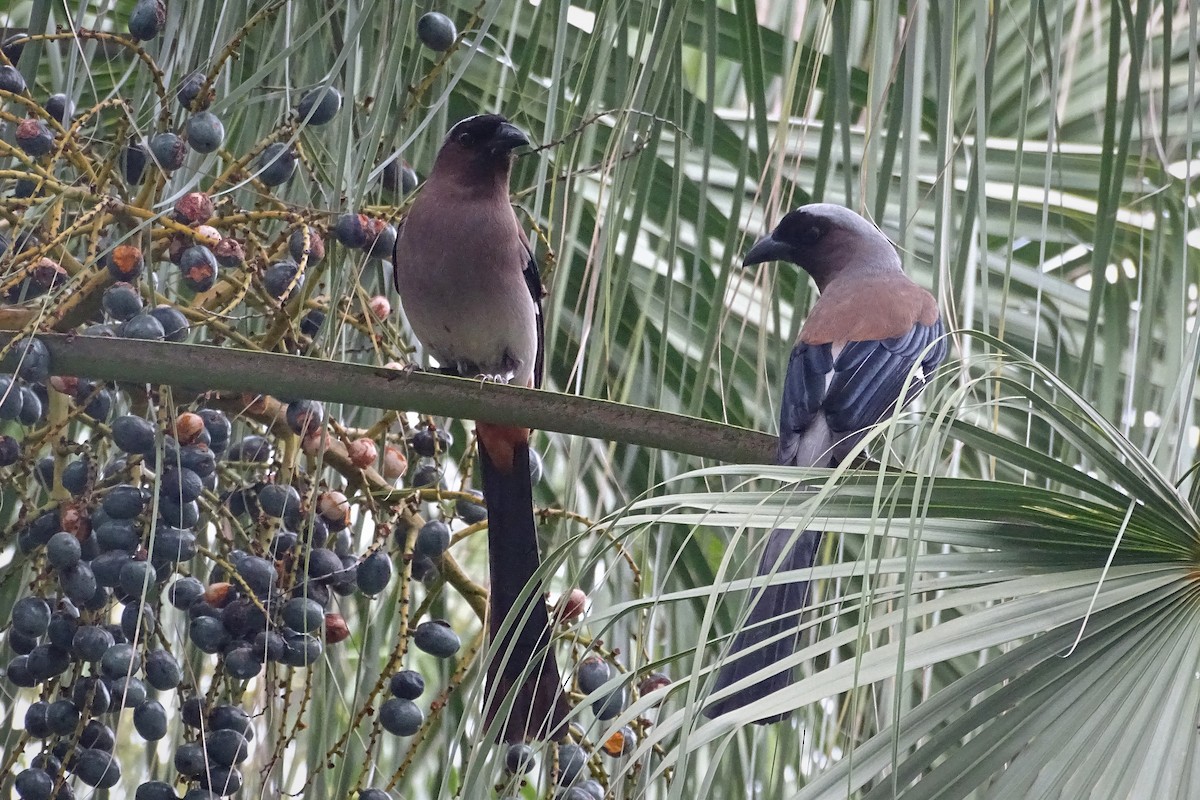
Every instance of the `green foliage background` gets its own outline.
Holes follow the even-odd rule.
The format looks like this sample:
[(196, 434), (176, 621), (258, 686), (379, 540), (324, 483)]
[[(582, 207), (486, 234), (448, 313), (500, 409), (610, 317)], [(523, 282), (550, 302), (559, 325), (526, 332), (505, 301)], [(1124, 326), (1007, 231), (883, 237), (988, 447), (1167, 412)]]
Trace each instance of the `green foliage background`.
[[(593, 606), (578, 634), (619, 648), (631, 676), (659, 668), (676, 680), (660, 708), (640, 699), (610, 727), (578, 714), (592, 741), (644, 712), (652, 719), (633, 758), (603, 761), (614, 797), (1186, 797), (1200, 793), (1195, 724), (1200, 711), (1197, 587), (1196, 378), (1198, 365), (1196, 184), (1197, 9), (1188, 3), (804, 3), (732, 0), (427, 3), (169, 2), (166, 34), (148, 45), (169, 87), (231, 45), (237, 52), (215, 81), (230, 153), (247, 153), (296, 101), (298, 89), (329, 81), (355, 100), (353, 111), (300, 140), (308, 155), (303, 176), (281, 194), (319, 218), (362, 206), (400, 214), (375, 184), (381, 158), (396, 152), (424, 174), (449, 124), (479, 110), (503, 112), (546, 146), (519, 163), (513, 191), (546, 265), (550, 389), (772, 431), (786, 354), (813, 295), (806, 277), (787, 267), (741, 272), (738, 254), (788, 209), (811, 199), (844, 203), (873, 218), (894, 238), (914, 279), (936, 291), (952, 329), (955, 354), (922, 404), (879, 432), (867, 450), (884, 468), (828, 474), (707, 464), (675, 452), (545, 433), (548, 476), (538, 501), (606, 522), (596, 528), (558, 519), (544, 526), (555, 590), (582, 585)], [(451, 790), (477, 798), (495, 781), (494, 754), (472, 737), (477, 694), (453, 694), (442, 724), (412, 746), (354, 733), (328, 769), (321, 767), (389, 650), (398, 623), (361, 607), (362, 636), (312, 675), (310, 722), (271, 785), (341, 797), (369, 761), (385, 776), (403, 764), (406, 797)], [(805, 676), (779, 702), (797, 710), (789, 724), (765, 729), (697, 715), (709, 671), (743, 608), (746, 576), (762, 531), (783, 520), (829, 530), (820, 598), (797, 662)], [(151, 99), (151, 76), (123, 50), (92, 41), (44, 47), (37, 72), (39, 92), (70, 91), (84, 108), (110, 97), (126, 98), (130, 126), (151, 131), (160, 110)], [(123, 30), (132, 3), (22, 3), (7, 11), (7, 23)], [(378, 262), (342, 256), (324, 277), (330, 295), (388, 288)], [(464, 36), (444, 59), (422, 48), (413, 34), (417, 16), (432, 7), (454, 17)], [(375, 358), (330, 334), (321, 343), (325, 357), (373, 363)], [(345, 406), (331, 411), (346, 423), (368, 427), (379, 412)], [(482, 579), (483, 558), (471, 541), (455, 554)], [(175, 177), (174, 190), (205, 183), (201, 169)], [(411, 340), (397, 327), (382, 349), (399, 353)], [(464, 603), (450, 595), (446, 612), (470, 620)], [(232, 197), (249, 206), (255, 189), (241, 186)], [(263, 21), (243, 37), (242, 24), (258, 11)]]

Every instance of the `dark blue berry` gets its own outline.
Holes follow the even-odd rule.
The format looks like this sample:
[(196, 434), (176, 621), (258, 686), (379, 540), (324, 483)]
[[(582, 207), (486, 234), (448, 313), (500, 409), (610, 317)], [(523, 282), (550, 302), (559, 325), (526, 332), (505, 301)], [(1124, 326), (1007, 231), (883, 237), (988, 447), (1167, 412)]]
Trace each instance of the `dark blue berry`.
[(457, 37), (457, 32), (454, 24), (448, 16), (438, 12), (428, 12), (419, 18), (417, 26), (417, 35), (421, 42), (427, 47), (435, 51), (440, 52), (450, 49)]
[(113, 487), (105, 493), (102, 503), (103, 510), (111, 520), (131, 520), (137, 517), (145, 508), (147, 504), (147, 498), (141, 488), (126, 484), (122, 484)]
[(408, 163), (397, 158), (388, 162), (384, 167), (380, 175), (380, 180), (384, 189), (398, 195), (407, 195), (415, 190), (419, 182), (419, 176)]
[(203, 616), (192, 619), (189, 628), (189, 635), (192, 642), (203, 652), (210, 654), (218, 653), (229, 641), (229, 635), (220, 619), (212, 617)]
[(157, 649), (149, 652), (146, 657), (144, 667), (144, 673), (146, 680), (152, 687), (161, 691), (168, 691), (177, 688), (182, 681), (182, 671), (177, 660), (169, 651)]
[(111, 694), (107, 683), (98, 677), (91, 676), (78, 679), (72, 689), (72, 701), (74, 705), (80, 712), (95, 715), (106, 713), (111, 705)]
[(314, 337), (318, 334), (326, 318), (325, 312), (320, 309), (309, 309), (301, 320), (300, 325), (300, 331), (307, 336)]
[(598, 719), (607, 720), (616, 718), (625, 707), (626, 699), (624, 687), (619, 687), (591, 704), (593, 712)]
[(175, 95), (185, 110), (194, 111), (206, 110), (211, 103), (213, 96), (211, 88), (206, 92), (202, 92), (206, 77), (204, 71), (198, 70), (186, 75)]
[(456, 654), (462, 645), (458, 636), (451, 628), (446, 620), (437, 619), (425, 622), (417, 626), (413, 636), (413, 642), (420, 649), (438, 658), (449, 658)]
[(155, 341), (163, 340), (166, 336), (162, 323), (153, 315), (149, 313), (139, 313), (129, 319), (120, 326), (120, 334), (122, 338)]
[(102, 297), (102, 305), (109, 316), (120, 322), (124, 322), (141, 311), (143, 307), (142, 299), (136, 288), (129, 283), (119, 282), (106, 289)]
[[(469, 524), (476, 524), (487, 520), (488, 516), (486, 507), (481, 504), (461, 498), (455, 502), (455, 509), (460, 519)], [(473, 496), (482, 499), (482, 493), (475, 490), (466, 490)]]
[(109, 519), (93, 530), (93, 536), (102, 552), (120, 550), (132, 553), (139, 546), (141, 537), (139, 524), (131, 519)]
[(81, 458), (66, 465), (63, 470), (61, 478), (62, 486), (74, 496), (81, 496), (87, 489), (91, 473), (91, 462), (85, 458)]
[(269, 441), (262, 436), (254, 435), (248, 435), (228, 449), (227, 458), (232, 461), (242, 461), (254, 463), (266, 463), (270, 458), (271, 449)]
[(115, 644), (107, 650), (101, 658), (100, 669), (102, 676), (112, 679), (133, 674), (141, 668), (141, 658), (131, 644), (125, 643)]
[(428, 488), (439, 487), (444, 488), (444, 483), (442, 480), (442, 471), (440, 466), (435, 463), (422, 463), (414, 471), (411, 483), (413, 488)]
[(92, 567), (80, 560), (80, 563), (59, 572), (59, 585), (69, 601), (90, 607), (90, 603), (100, 591), (100, 584)]
[[(293, 261), (300, 262), (306, 254), (308, 258), (307, 264), (310, 266), (319, 263), (324, 259), (325, 253), (324, 239), (318, 231), (310, 227), (305, 226), (304, 228), (298, 228), (291, 233), (288, 240), (288, 250)], [(305, 242), (305, 230), (307, 230), (308, 236), (307, 248)]]
[(149, 311), (150, 316), (157, 320), (163, 329), (165, 340), (171, 342), (181, 342), (185, 340), (189, 329), (186, 317), (177, 309), (170, 305), (160, 305)]
[(407, 669), (394, 674), (389, 681), (389, 688), (393, 695), (401, 699), (414, 700), (420, 697), (425, 689), (425, 683), (421, 674), (415, 670)]
[(290, 260), (282, 260), (270, 264), (265, 271), (263, 277), (263, 286), (268, 295), (277, 300), (285, 300), (304, 284), (304, 276), (299, 271), (298, 263)]
[(307, 92), (303, 95), (297, 107), (297, 114), (302, 123), (319, 126), (326, 124), (332, 120), (340, 109), (342, 104), (342, 95), (336, 88), (326, 86), (314, 89)]
[(224, 126), (217, 116), (207, 111), (200, 111), (190, 116), (187, 121), (186, 126), (188, 145), (194, 150), (203, 154), (215, 152), (223, 142), (225, 133)]
[(249, 757), (249, 741), (238, 731), (230, 729), (217, 729), (209, 733), (204, 740), (206, 750), (210, 762), (221, 766), (230, 767), (243, 762)]
[[(110, 550), (102, 553), (91, 562), (91, 568), (95, 582), (100, 586), (114, 588), (119, 585), (121, 571), (127, 562), (133, 559), (131, 554), (123, 550)], [(81, 569), (88, 565), (81, 564), (75, 569)]]
[(576, 671), (576, 677), (581, 693), (590, 694), (596, 691), (611, 678), (611, 671), (607, 662), (599, 656), (592, 656), (581, 662)]
[(45, 701), (34, 701), (26, 711), (24, 718), (24, 727), (29, 736), (38, 739), (47, 738), (53, 734), (48, 721), (48, 712), (50, 704)]
[(195, 533), (191, 530), (160, 523), (156, 528), (150, 544), (150, 557), (156, 563), (168, 563), (172, 564), (189, 561), (197, 554), (197, 542)]
[(185, 576), (178, 579), (173, 583), (168, 592), (168, 597), (172, 605), (181, 610), (185, 610), (202, 597), (205, 591), (204, 584), (195, 577)]
[(68, 569), (79, 563), (81, 556), (81, 547), (79, 542), (72, 533), (61, 531), (53, 536), (46, 546), (46, 552), (47, 560), (53, 568), (60, 570)]
[(285, 602), (281, 614), (281, 618), (286, 625), (294, 630), (305, 633), (320, 632), (324, 625), (324, 610), (321, 605), (311, 599), (302, 597), (294, 597)]
[(239, 732), (248, 740), (253, 740), (253, 730), (249, 715), (241, 708), (235, 705), (223, 704), (215, 707), (210, 715), (209, 721), (212, 728), (220, 730), (227, 729)]
[(78, 628), (73, 636), (72, 652), (76, 657), (84, 661), (91, 662), (99, 661), (109, 649), (115, 645), (114, 636), (106, 629), (98, 625), (86, 625)]
[(51, 644), (39, 644), (28, 654), (28, 668), (36, 681), (40, 682), (64, 673), (71, 665), (70, 651)]
[(81, 713), (72, 700), (62, 698), (50, 703), (47, 715), (47, 720), (53, 734), (61, 736), (73, 735), (81, 719)]
[(51, 609), (45, 600), (39, 597), (28, 596), (16, 601), (11, 610), (11, 623), (13, 628), (28, 636), (39, 637), (46, 634), (50, 624), (51, 616)]
[(23, 770), (17, 774), (13, 787), (21, 800), (52, 800), (55, 780), (46, 772), (41, 769), (29, 768)]
[(74, 116), (75, 108), (75, 104), (66, 94), (60, 93), (55, 93), (48, 97), (44, 107), (48, 115), (56, 120), (65, 127), (69, 126), (71, 118)]
[(425, 426), (415, 431), (409, 439), (409, 446), (421, 457), (433, 457), (440, 454), (444, 455), (453, 444), (453, 438), (449, 431), (442, 428)]
[(321, 640), (309, 635), (287, 630), (284, 635), (284, 641), (285, 649), (283, 663), (295, 667), (304, 667), (316, 662), (321, 656), (323, 649)]
[(179, 800), (171, 784), (160, 781), (149, 781), (139, 785), (135, 792), (134, 800)]
[(298, 520), (300, 509), (300, 496), (296, 489), (290, 485), (268, 484), (261, 488), (258, 494), (258, 502), (263, 512), (269, 516), (287, 521), (292, 520)]
[(142, 680), (133, 676), (123, 676), (112, 680), (111, 690), (115, 708), (128, 708), (137, 710), (147, 702), (147, 689)]
[(505, 769), (510, 773), (516, 775), (524, 775), (532, 771), (535, 761), (532, 748), (523, 743), (514, 743), (509, 745), (505, 755)]
[(392, 697), (383, 702), (379, 711), (379, 720), (382, 727), (390, 733), (400, 736), (411, 736), (419, 731), (424, 721), (424, 715), (420, 708), (412, 701), (396, 697)]
[(194, 292), (206, 292), (214, 286), (219, 273), (219, 266), (215, 254), (205, 245), (194, 245), (185, 249), (180, 256), (179, 267), (184, 284)]
[(238, 574), (254, 594), (260, 598), (268, 598), (275, 586), (277, 575), (274, 563), (263, 558), (251, 556), (242, 559), (235, 565)]
[(173, 761), (176, 770), (186, 776), (197, 776), (206, 770), (208, 763), (202, 742), (187, 742), (180, 745), (176, 750)]
[(186, 157), (186, 146), (182, 139), (174, 133), (168, 132), (155, 134), (149, 141), (149, 149), (155, 160), (165, 171), (172, 172), (180, 168), (183, 164)]
[(18, 421), (26, 427), (36, 425), (43, 417), (44, 404), (36, 392), (30, 386), (22, 386), (20, 389), (22, 397), (22, 407)]
[(125, 176), (125, 183), (131, 186), (137, 186), (145, 178), (146, 162), (146, 149), (138, 142), (137, 138), (130, 137), (130, 141), (121, 152), (121, 174)]
[(26, 89), (26, 83), (21, 73), (13, 66), (6, 64), (0, 67), (0, 90), (6, 91), (15, 94), (23, 94)]
[(367, 245), (372, 227), (368, 218), (364, 215), (351, 213), (347, 213), (339, 217), (335, 224), (334, 233), (339, 242), (348, 248), (359, 249)]
[(0, 434), (0, 467), (5, 467), (13, 465), (19, 461), (22, 455), (22, 446), (20, 441), (10, 435), (4, 434)]
[(199, 776), (201, 787), (208, 789), (221, 796), (228, 796), (236, 794), (241, 790), (243, 782), (242, 774), (236, 768), (210, 765), (209, 769)]
[(575, 744), (560, 744), (557, 751), (558, 769), (558, 784), (567, 785), (574, 783), (586, 767), (587, 757), (586, 751), (580, 746)]
[(393, 571), (392, 560), (384, 550), (378, 550), (365, 557), (358, 567), (356, 578), (358, 589), (365, 595), (376, 595), (385, 590), (391, 579)]
[(46, 123), (40, 119), (31, 117), (21, 121), (16, 130), (16, 141), (18, 145), (25, 153), (36, 158), (47, 155), (54, 150), (54, 134)]
[(144, 418), (128, 415), (116, 417), (111, 424), (112, 438), (117, 447), (129, 454), (147, 454), (155, 449), (155, 426)]
[(226, 653), (224, 665), (226, 672), (233, 678), (237, 680), (250, 680), (262, 672), (263, 662), (257, 655), (251, 644), (243, 644)]
[(10, 682), (19, 687), (26, 688), (33, 688), (38, 682), (29, 668), (29, 655), (16, 655), (8, 664), (5, 671), (6, 676)]
[(259, 180), (267, 186), (271, 187), (283, 185), (290, 180), (295, 172), (297, 160), (295, 152), (284, 143), (273, 143), (263, 150), (257, 161), (257, 175)]
[(51, 361), (50, 353), (44, 341), (31, 337), (23, 341), (17, 342), (13, 347), (13, 353), (19, 360), (16, 372), (17, 377), (30, 382), (43, 382), (49, 377)]
[(308, 576), (314, 581), (327, 580), (343, 570), (342, 560), (331, 550), (324, 548), (314, 548), (310, 551), (307, 569)]
[(189, 503), (198, 499), (203, 494), (203, 484), (200, 476), (187, 467), (175, 467), (169, 466), (161, 472), (159, 491), (161, 497), (171, 499), (180, 504)]
[(288, 404), (286, 411), (286, 420), (290, 429), (298, 435), (303, 436), (316, 432), (323, 427), (325, 417), (323, 404), (319, 402), (310, 400), (295, 400)]
[(140, 40), (146, 41), (156, 38), (164, 28), (166, 21), (166, 10), (163, 0), (138, 0), (130, 16), (128, 27), (130, 34)]
[(449, 527), (443, 522), (439, 520), (431, 520), (423, 525), (418, 532), (413, 552), (434, 560), (440, 559), (450, 543), (451, 536)]

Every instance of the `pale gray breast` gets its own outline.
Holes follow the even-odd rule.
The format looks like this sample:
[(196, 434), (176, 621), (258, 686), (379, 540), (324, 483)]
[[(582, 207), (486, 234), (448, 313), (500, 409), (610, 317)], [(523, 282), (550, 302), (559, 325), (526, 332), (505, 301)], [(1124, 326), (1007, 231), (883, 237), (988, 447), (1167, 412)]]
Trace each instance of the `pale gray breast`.
[(508, 203), (460, 201), (454, 205), (463, 211), (453, 219), (446, 219), (436, 202), (422, 203), (420, 197), (406, 220), (397, 245), (396, 262), (397, 285), (407, 319), (422, 344), (443, 367), (461, 367), (464, 373), (484, 374), (524, 384), (530, 383), (537, 347), (535, 305), (522, 276), (527, 257), (514, 214)]

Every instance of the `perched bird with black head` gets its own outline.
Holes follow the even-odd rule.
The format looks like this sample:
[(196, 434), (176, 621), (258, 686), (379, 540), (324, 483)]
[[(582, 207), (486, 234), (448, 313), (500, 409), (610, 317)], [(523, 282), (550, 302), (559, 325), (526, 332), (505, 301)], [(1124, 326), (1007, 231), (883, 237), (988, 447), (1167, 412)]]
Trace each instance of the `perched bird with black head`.
[[(777, 464), (827, 468), (839, 464), (875, 424), (920, 393), (947, 351), (945, 332), (934, 296), (905, 276), (896, 249), (883, 233), (860, 215), (842, 206), (821, 203), (802, 206), (784, 216), (772, 233), (757, 242), (744, 257), (745, 267), (778, 260), (798, 265), (812, 277), (820, 294), (799, 333), (789, 360), (781, 401)], [(809, 582), (799, 581), (763, 587), (755, 594), (747, 621), (736, 637), (717, 678), (714, 694), (752, 677), (745, 685), (707, 705), (705, 715), (714, 717), (748, 705), (790, 685), (793, 670), (778, 663), (796, 651), (801, 613), (808, 600)], [(811, 568), (815, 560), (822, 533), (776, 529), (770, 533), (758, 566), (758, 575)], [(788, 713), (771, 711), (752, 720), (763, 725), (785, 718)], [(902, 399), (901, 394), (915, 366), (916, 370)]]
[[(532, 251), (510, 203), (509, 180), (516, 149), (530, 144), (525, 134), (501, 115), (483, 114), (459, 121), (447, 134), (429, 176), (411, 206), (398, 233), (394, 255), (394, 279), (407, 320), (427, 353), (448, 373), (540, 388), (542, 379), (544, 334), (541, 304), (543, 289)], [(485, 502), (488, 510), (488, 541), (491, 582), (489, 597), (489, 630), (498, 654), (489, 664), (484, 722), (489, 727), (509, 697), (513, 704), (498, 734), (505, 741), (559, 737), (568, 708), (550, 644), (551, 628), (540, 581), (519, 601), (540, 566), (530, 472), (529, 429), (479, 422), (476, 427)]]

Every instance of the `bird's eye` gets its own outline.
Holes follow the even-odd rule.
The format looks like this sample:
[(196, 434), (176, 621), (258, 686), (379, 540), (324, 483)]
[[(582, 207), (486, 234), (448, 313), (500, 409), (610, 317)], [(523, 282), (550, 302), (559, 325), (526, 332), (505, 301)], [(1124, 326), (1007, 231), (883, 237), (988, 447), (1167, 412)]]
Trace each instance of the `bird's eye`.
[(468, 132), (463, 132), (458, 135), (457, 139), (460, 144), (469, 148), (472, 145), (474, 140), (472, 135)]
[(823, 235), (824, 231), (823, 228), (817, 225), (813, 225), (802, 232), (802, 239), (805, 243), (810, 244), (816, 243)]

